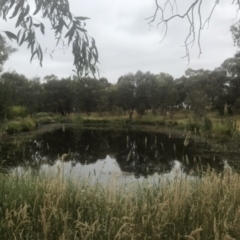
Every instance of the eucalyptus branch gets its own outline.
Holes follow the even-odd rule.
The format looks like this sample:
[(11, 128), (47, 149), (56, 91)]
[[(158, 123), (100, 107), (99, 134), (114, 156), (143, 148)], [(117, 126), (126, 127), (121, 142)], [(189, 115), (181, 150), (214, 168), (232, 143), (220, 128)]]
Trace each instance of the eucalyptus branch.
[[(75, 16), (70, 12), (68, 0), (54, 0), (50, 1), (46, 0), (35, 0), (35, 7), (33, 15), (41, 13), (41, 17), (50, 21), (53, 30), (55, 34), (56, 46), (57, 46), (61, 40), (65, 46), (65, 42), (63, 39), (68, 39), (68, 45), (72, 44), (72, 53), (74, 57), (74, 61), (75, 71), (78, 76), (87, 75), (91, 72), (93, 75), (97, 72), (98, 52), (95, 44), (95, 40), (88, 35), (85, 28), (86, 24), (85, 21), (89, 19), (88, 17)], [(9, 31), (4, 31), (7, 36), (10, 40), (15, 39), (20, 46), (25, 42), (27, 42), (28, 46), (31, 50), (31, 61), (36, 57), (37, 57), (41, 66), (42, 66), (43, 56), (43, 52), (41, 46), (37, 40), (36, 35), (36, 30), (39, 29), (42, 34), (45, 34), (45, 27), (43, 23), (30, 15), (30, 6), (26, 0), (5, 0), (0, 2), (0, 17), (7, 21), (7, 18), (11, 9), (13, 9), (13, 12), (10, 18), (15, 18), (17, 19), (15, 27), (20, 29), (17, 34), (15, 34)]]

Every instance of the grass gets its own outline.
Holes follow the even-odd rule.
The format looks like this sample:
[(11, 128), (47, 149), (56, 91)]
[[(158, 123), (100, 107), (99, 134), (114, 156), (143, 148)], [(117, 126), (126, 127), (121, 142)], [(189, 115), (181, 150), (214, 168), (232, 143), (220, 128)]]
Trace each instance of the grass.
[(240, 176), (230, 170), (219, 174), (209, 170), (203, 177), (192, 180), (184, 178), (176, 178), (172, 180), (160, 179), (158, 183), (151, 184), (147, 181), (142, 183), (136, 183), (127, 186), (118, 184), (117, 177), (110, 179), (108, 184), (104, 185), (97, 182), (93, 184), (89, 179), (83, 179), (79, 181), (62, 179), (59, 169), (59, 175), (55, 177), (47, 175), (38, 175), (27, 173), (20, 177), (13, 174), (6, 175), (0, 174), (0, 240), (17, 239), (77, 239), (89, 240), (96, 239), (122, 240), (139, 239), (155, 239), (178, 240), (189, 239), (194, 240), (219, 239), (224, 240), (239, 239), (240, 233)]
[[(205, 118), (199, 119), (194, 118), (193, 114), (189, 110), (183, 109), (178, 111), (172, 116), (163, 116), (158, 114), (154, 114), (150, 111), (146, 112), (146, 114), (142, 116), (138, 116), (136, 112), (134, 112), (132, 121), (129, 121), (129, 116), (127, 115), (116, 116), (105, 112), (101, 115), (98, 113), (92, 113), (90, 116), (84, 113), (74, 113), (66, 116), (62, 116), (58, 114), (50, 113), (40, 113), (34, 114), (32, 120), (40, 125), (44, 125), (54, 123), (79, 124), (85, 126), (131, 126), (149, 126), (151, 127), (179, 132), (185, 131), (190, 131), (198, 135), (200, 135), (208, 139), (213, 138), (216, 140), (222, 141), (222, 139), (231, 139), (235, 133), (240, 131), (240, 122), (238, 116), (230, 117), (219, 117), (216, 112), (209, 112)], [(26, 131), (34, 129), (33, 124), (22, 124), (23, 120), (18, 117), (7, 123), (7, 132), (11, 134), (20, 132), (24, 130)]]
[(29, 131), (35, 129), (36, 125), (35, 121), (33, 119), (29, 118), (24, 118), (26, 119), (17, 120), (13, 120), (6, 123), (4, 128), (5, 128), (7, 133), (9, 134), (13, 134), (25, 131)]

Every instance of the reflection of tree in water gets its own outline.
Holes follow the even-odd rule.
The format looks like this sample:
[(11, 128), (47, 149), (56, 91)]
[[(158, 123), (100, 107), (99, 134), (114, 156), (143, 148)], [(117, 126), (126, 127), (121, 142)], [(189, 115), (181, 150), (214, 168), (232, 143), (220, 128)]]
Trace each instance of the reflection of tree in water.
[(179, 160), (182, 164), (182, 170), (188, 174), (195, 173), (200, 164), (204, 171), (208, 166), (222, 170), (223, 166), (220, 160), (209, 156), (200, 158), (195, 156), (195, 150), (199, 146), (191, 141), (185, 149), (183, 144), (184, 140), (180, 138), (173, 138), (168, 135), (158, 133), (154, 133), (125, 130), (91, 130), (75, 128), (67, 128), (64, 132), (60, 129), (53, 132), (45, 133), (35, 138), (17, 145), (6, 143), (2, 148), (0, 160), (7, 160), (5, 164), (9, 166), (26, 165), (37, 167), (44, 163), (52, 165), (59, 159), (68, 160), (73, 162), (71, 163), (93, 164), (100, 160), (104, 160), (108, 154), (115, 158), (121, 170), (127, 172), (134, 174), (136, 177), (152, 175), (155, 173), (161, 174), (170, 172), (173, 166), (174, 160)]

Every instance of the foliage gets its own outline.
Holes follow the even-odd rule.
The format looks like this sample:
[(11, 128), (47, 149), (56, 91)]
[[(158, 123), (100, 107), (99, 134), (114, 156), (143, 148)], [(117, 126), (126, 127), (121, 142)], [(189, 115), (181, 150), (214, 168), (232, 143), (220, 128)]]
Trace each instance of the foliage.
[[(37, 36), (37, 32), (41, 32), (44, 36), (45, 32), (45, 27), (42, 21), (36, 19), (37, 14), (41, 14), (42, 19), (48, 19), (55, 34), (56, 44), (57, 46), (61, 41), (65, 45), (63, 38), (67, 38), (68, 44), (72, 43), (72, 51), (74, 58), (75, 71), (78, 77), (79, 77), (90, 72), (94, 75), (97, 70), (96, 64), (98, 61), (98, 52), (96, 47), (94, 38), (90, 38), (85, 28), (86, 24), (85, 21), (89, 19), (89, 17), (75, 16), (70, 12), (69, 0), (61, 0), (63, 1), (54, 0), (50, 1), (38, 0), (33, 1), (31, 5), (26, 1), (11, 0), (1, 1), (0, 6), (0, 17), (6, 21), (16, 18), (16, 22), (15, 26), (18, 30), (17, 35), (9, 31), (3, 31), (10, 40), (16, 40), (20, 47), (24, 42), (27, 43), (31, 53), (31, 62), (36, 57), (39, 61), (39, 62), (42, 67), (43, 55), (43, 51), (41, 45), (38, 41)], [(35, 8), (33, 14), (31, 14), (33, 8)], [(51, 57), (53, 52), (50, 52)]]
[(16, 49), (15, 49), (10, 46), (8, 46), (4, 37), (0, 35), (0, 54), (1, 52), (0, 57), (0, 72), (2, 72), (2, 67), (6, 60), (7, 61), (8, 59), (10, 54), (16, 51)]
[(215, 136), (222, 136), (226, 135), (227, 136), (231, 136), (233, 132), (232, 124), (228, 123), (215, 123), (213, 126), (213, 132)]
[(5, 124), (5, 128), (7, 133), (9, 134), (13, 134), (25, 131), (29, 131), (35, 129), (36, 125), (35, 121), (33, 119), (29, 118), (24, 118), (26, 119), (14, 120), (10, 121)]
[(21, 121), (21, 125), (22, 131), (28, 131), (33, 130), (36, 126), (36, 124), (34, 120), (29, 118), (26, 118)]
[[(160, 115), (164, 117), (175, 118), (175, 115), (187, 118), (189, 113), (194, 113), (194, 117), (200, 121), (210, 113), (217, 111), (219, 115), (223, 115), (227, 105), (228, 115), (239, 113), (240, 85), (240, 79), (237, 73), (239, 66), (237, 66), (238, 61), (230, 61), (226, 60), (220, 67), (212, 71), (201, 69), (197, 70), (187, 69), (185, 75), (179, 79), (175, 79), (170, 75), (166, 73), (153, 74), (149, 72), (144, 73), (138, 70), (135, 74), (129, 74), (121, 76), (116, 84), (110, 84), (106, 78), (98, 80), (89, 77), (85, 77), (80, 81), (77, 77), (59, 79), (54, 75), (47, 75), (42, 83), (39, 78), (29, 79), (14, 72), (7, 72), (3, 74), (0, 80), (0, 115), (2, 119), (7, 112), (6, 110), (12, 106), (24, 106), (29, 109), (29, 115), (33, 114), (37, 117), (36, 113), (46, 112), (42, 117), (48, 117), (50, 113), (54, 114), (58, 113), (62, 115), (61, 122), (67, 122), (72, 120), (65, 117), (71, 114), (85, 113), (89, 116), (96, 111), (100, 117), (108, 112), (111, 115), (115, 114), (119, 116), (124, 115), (128, 115), (130, 122), (135, 113), (143, 117), (151, 110), (156, 116)], [(237, 54), (234, 58), (238, 58)]]
[(5, 127), (8, 134), (13, 134), (18, 133), (22, 131), (22, 127), (20, 122), (16, 121), (11, 121), (7, 123), (6, 127)]
[(53, 123), (54, 123), (54, 121), (52, 117), (47, 116), (45, 117), (41, 117), (37, 119), (37, 123), (40, 125), (48, 124)]
[(201, 123), (198, 121), (190, 121), (192, 120), (188, 121), (187, 126), (187, 130), (193, 132), (199, 133), (199, 131), (201, 128)]
[(14, 118), (19, 117), (23, 118), (27, 116), (28, 115), (28, 111), (27, 108), (20, 106), (13, 106), (9, 108), (8, 114), (9, 118), (13, 119)]

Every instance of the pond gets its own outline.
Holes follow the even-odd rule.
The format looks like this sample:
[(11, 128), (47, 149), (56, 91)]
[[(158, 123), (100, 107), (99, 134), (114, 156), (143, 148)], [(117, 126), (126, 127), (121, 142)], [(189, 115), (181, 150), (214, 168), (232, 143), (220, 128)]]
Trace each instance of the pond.
[(184, 137), (174, 137), (170, 134), (165, 134), (153, 131), (134, 130), (130, 128), (126, 129), (111, 129), (107, 128), (95, 129), (69, 126), (64, 128), (60, 127), (51, 131), (39, 133), (32, 136), (24, 135), (15, 136), (5, 139), (0, 142), (0, 159), (3, 169), (20, 173), (24, 173), (30, 169), (35, 172), (57, 173), (60, 167), (63, 168), (63, 176), (80, 178), (89, 176), (96, 181), (109, 181), (112, 175), (116, 175), (120, 180), (127, 181), (133, 181), (147, 179), (154, 179), (160, 176), (171, 177), (175, 177), (177, 173), (185, 177), (194, 176), (199, 169), (205, 170), (209, 167), (221, 171), (227, 166), (227, 161), (218, 157), (213, 154), (203, 155), (201, 149), (210, 150), (209, 144), (199, 141), (190, 140), (187, 144)]

